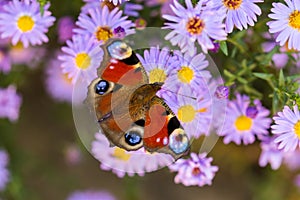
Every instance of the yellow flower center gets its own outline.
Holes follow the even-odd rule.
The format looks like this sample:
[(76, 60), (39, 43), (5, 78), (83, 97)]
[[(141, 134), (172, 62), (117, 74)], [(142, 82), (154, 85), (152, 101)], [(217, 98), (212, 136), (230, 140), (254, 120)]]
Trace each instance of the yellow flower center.
[(113, 156), (118, 159), (124, 161), (128, 161), (130, 158), (130, 154), (126, 153), (126, 152), (125, 150), (118, 147), (115, 147), (114, 151), (112, 155)]
[(294, 126), (294, 130), (299, 139), (300, 139), (300, 120), (298, 120), (298, 121)]
[(297, 29), (298, 29), (299, 33), (300, 31), (300, 11), (298, 10), (296, 10), (290, 14), (289, 19), (289, 24), (292, 28)]
[(205, 25), (203, 21), (203, 19), (202, 21), (199, 17), (195, 16), (197, 17), (190, 18), (186, 25), (186, 28), (188, 32), (192, 35), (198, 35), (202, 33), (200, 32), (202, 32)]
[(252, 119), (244, 115), (240, 116), (236, 119), (235, 124), (236, 129), (240, 131), (249, 131), (251, 128), (253, 121), (252, 123)]
[(95, 33), (96, 37), (98, 41), (104, 41), (104, 42), (111, 38), (113, 35), (113, 34), (110, 28), (108, 27), (98, 27), (97, 31)]
[(193, 79), (194, 75), (194, 71), (190, 68), (185, 66), (181, 68), (178, 72), (178, 77), (181, 82), (186, 83), (191, 83), (189, 82)]
[(25, 15), (23, 16), (21, 16), (17, 21), (17, 25), (19, 29), (23, 32), (27, 32), (32, 30), (35, 24), (34, 19), (33, 21), (32, 17)]
[(190, 122), (194, 120), (196, 113), (196, 111), (193, 106), (189, 105), (187, 105), (180, 107), (178, 110), (178, 119), (183, 122)]
[(90, 66), (91, 60), (91, 59), (89, 55), (85, 53), (78, 53), (76, 57), (75, 58), (75, 62), (78, 68), (82, 69), (86, 69)]
[(239, 8), (242, 3), (243, 0), (223, 0), (223, 4), (229, 9), (234, 10)]
[(166, 74), (164, 70), (160, 69), (156, 68), (158, 69), (154, 69), (150, 71), (149, 75), (149, 79), (150, 83), (163, 82), (166, 80)]

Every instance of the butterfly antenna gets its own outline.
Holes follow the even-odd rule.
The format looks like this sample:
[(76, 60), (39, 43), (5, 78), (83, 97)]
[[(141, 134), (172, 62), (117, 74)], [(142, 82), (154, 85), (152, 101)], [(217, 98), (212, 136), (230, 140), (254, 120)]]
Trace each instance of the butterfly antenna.
[(185, 95), (177, 92), (174, 92), (174, 91), (162, 88), (160, 89), (176, 94), (184, 97), (191, 98), (193, 100), (197, 100), (197, 98), (192, 96)]

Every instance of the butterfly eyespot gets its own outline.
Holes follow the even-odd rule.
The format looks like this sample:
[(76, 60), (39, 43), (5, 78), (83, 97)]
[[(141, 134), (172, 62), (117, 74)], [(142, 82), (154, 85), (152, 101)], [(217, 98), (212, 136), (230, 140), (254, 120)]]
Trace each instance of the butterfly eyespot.
[(111, 84), (107, 81), (105, 80), (101, 80), (96, 84), (95, 85), (95, 93), (100, 94), (98, 95), (103, 95), (108, 92), (109, 92), (110, 88), (111, 88)]
[(128, 131), (130, 132), (126, 133), (124, 137), (125, 137), (125, 141), (128, 145), (133, 146), (137, 145), (138, 144), (142, 141), (142, 137), (141, 136), (138, 132), (134, 131)]
[(116, 41), (114, 42), (107, 47), (108, 51), (111, 57), (119, 60), (123, 60), (130, 57), (132, 54), (132, 49), (125, 43), (121, 41)]
[(186, 152), (189, 147), (189, 140), (183, 129), (179, 128), (177, 129), (175, 129), (170, 136), (169, 140), (170, 140), (169, 144), (169, 148), (176, 154), (180, 154)]

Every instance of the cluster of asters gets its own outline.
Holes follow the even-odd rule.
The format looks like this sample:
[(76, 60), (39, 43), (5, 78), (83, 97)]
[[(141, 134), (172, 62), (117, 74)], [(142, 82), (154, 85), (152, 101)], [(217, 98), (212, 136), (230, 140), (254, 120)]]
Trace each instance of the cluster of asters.
[[(161, 15), (165, 22), (162, 28), (170, 31), (165, 38), (180, 49), (170, 54), (170, 50), (165, 47), (152, 47), (138, 56), (149, 77), (150, 83), (159, 82), (164, 82), (163, 89), (156, 94), (163, 98), (177, 116), (190, 138), (198, 138), (202, 135), (208, 136), (213, 129), (222, 138), (225, 144), (232, 142), (238, 145), (248, 145), (260, 140), (262, 152), (259, 161), (259, 166), (266, 166), (269, 162), (273, 169), (278, 169), (283, 161), (295, 168), (300, 166), (289, 159), (300, 152), (300, 118), (299, 109), (297, 105), (292, 108), (285, 106), (282, 111), (270, 116), (270, 112), (258, 99), (252, 100), (246, 95), (234, 93), (235, 98), (228, 100), (225, 106), (220, 106), (217, 102), (228, 98), (229, 91), (228, 87), (220, 86), (221, 82), (212, 78), (207, 68), (209, 64), (205, 55), (211, 50), (216, 50), (220, 41), (226, 41), (233, 29), (243, 30), (254, 25), (258, 17), (262, 12), (258, 4), (263, 0), (199, 0), (196, 4), (189, 0), (185, 0), (184, 4), (180, 4), (178, 0), (161, 1), (157, 0), (137, 1), (112, 0), (108, 1), (98, 0), (84, 0), (85, 3), (76, 21), (69, 17), (60, 18), (57, 23), (58, 42), (64, 45), (53, 54), (53, 58), (49, 61), (45, 71), (46, 77), (46, 87), (52, 97), (57, 100), (71, 102), (74, 84), (81, 82), (87, 85), (97, 77), (97, 69), (103, 58), (104, 53), (100, 46), (111, 38), (122, 38), (135, 33), (137, 29), (146, 23), (138, 15), (144, 6), (153, 6), (162, 5), (159, 13), (154, 12), (150, 15)], [(0, 30), (0, 73), (8, 74), (12, 69), (14, 63), (20, 63), (32, 66), (33, 61), (37, 54), (43, 52), (37, 46), (48, 42), (47, 32), (49, 27), (54, 24), (55, 19), (49, 10), (50, 3), (43, 7), (44, 13), (40, 13), (40, 6), (36, 0), (1, 1)], [(92, 151), (94, 155), (101, 163), (100, 167), (104, 170), (110, 170), (118, 176), (123, 178), (127, 173), (130, 177), (136, 174), (141, 176), (148, 172), (168, 165), (171, 171), (178, 172), (175, 178), (175, 183), (181, 183), (187, 186), (194, 185), (202, 186), (211, 184), (218, 167), (211, 165), (212, 159), (205, 153), (191, 153), (190, 158), (177, 160), (174, 164), (170, 165), (174, 160), (168, 155), (155, 153), (151, 154), (141, 149), (135, 152), (128, 152), (117, 147), (109, 147), (109, 143), (103, 134), (96, 133), (95, 140), (92, 144)], [(270, 12), (268, 26), (274, 44), (291, 49), (296, 52), (300, 50), (300, 0), (286, 0), (285, 3), (273, 3)], [(0, 90), (0, 117), (14, 121), (18, 119), (21, 98), (16, 92), (16, 88), (12, 85)], [(94, 195), (89, 192), (73, 194), (70, 199), (82, 199), (82, 194)], [(214, 120), (215, 111), (222, 112), (225, 120)], [(17, 51), (27, 52), (28, 56), (22, 58)], [(196, 49), (198, 44), (203, 53)], [(0, 167), (0, 176), (2, 172)]]

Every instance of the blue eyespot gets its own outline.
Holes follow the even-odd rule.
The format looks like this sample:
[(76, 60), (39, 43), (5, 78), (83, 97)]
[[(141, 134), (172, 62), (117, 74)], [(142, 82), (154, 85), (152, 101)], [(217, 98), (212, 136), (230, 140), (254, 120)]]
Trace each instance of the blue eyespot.
[(129, 131), (129, 132), (125, 134), (125, 142), (130, 145), (133, 146), (134, 146), (140, 143), (142, 139), (142, 138), (139, 133), (138, 133), (134, 131)]
[(177, 129), (175, 129), (169, 137), (170, 142), (169, 143), (169, 148), (176, 154), (181, 154), (185, 152), (189, 149), (189, 140), (183, 129), (179, 128)]
[(99, 81), (95, 86), (95, 92), (100, 95), (106, 94), (105, 93), (108, 91), (109, 87), (109, 83), (107, 81), (103, 80)]

